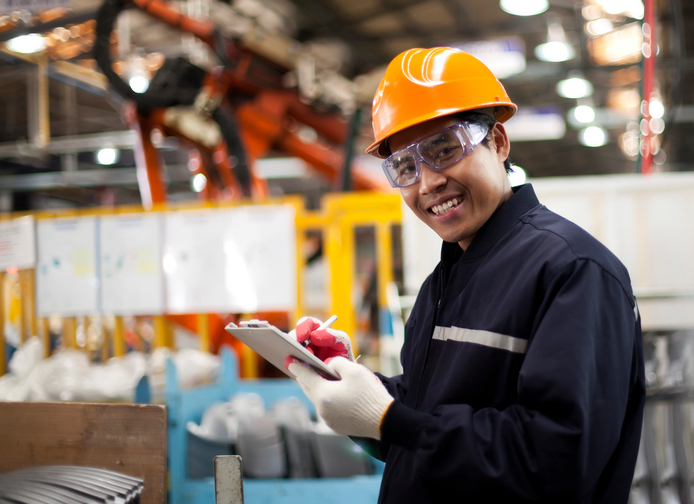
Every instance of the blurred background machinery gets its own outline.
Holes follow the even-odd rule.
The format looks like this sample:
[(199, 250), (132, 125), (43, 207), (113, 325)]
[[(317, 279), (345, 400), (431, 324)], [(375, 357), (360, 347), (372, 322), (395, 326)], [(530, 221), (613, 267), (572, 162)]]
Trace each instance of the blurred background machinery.
[(692, 155), (690, 143), (694, 113), (692, 91), (683, 85), (691, 72), (693, 6), (680, 0), (538, 0), (530, 4), (517, 0), (452, 2), (448, 0), (366, 0), (358, 2), (319, 0), (140, 2), (100, 2), (89, 0), (4, 0), (0, 5), (0, 110), (4, 119), (0, 132), (0, 209), (8, 211), (102, 204), (122, 204), (201, 197), (215, 199), (253, 194), (303, 194), (316, 206), (319, 195), (332, 190), (382, 187), (377, 163), (360, 155), (370, 138), (369, 105), (385, 64), (400, 51), (413, 46), (452, 45), (479, 56), (497, 73), (522, 112), (508, 125), (514, 145), (511, 159), (532, 177), (690, 170)]

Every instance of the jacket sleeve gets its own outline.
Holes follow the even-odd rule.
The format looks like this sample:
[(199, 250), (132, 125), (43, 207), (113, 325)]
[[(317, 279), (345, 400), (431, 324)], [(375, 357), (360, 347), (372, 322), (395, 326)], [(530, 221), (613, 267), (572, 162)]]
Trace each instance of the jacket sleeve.
[(396, 399), (384, 418), (382, 429), (382, 441), (416, 452), (415, 469), (427, 479), (438, 482), (457, 492), (482, 492), (493, 502), (495, 496), (512, 494), (523, 500), (553, 497), (555, 502), (568, 502), (561, 496), (580, 495), (594, 486), (619, 441), (630, 392), (639, 379), (639, 323), (635, 314), (633, 298), (612, 275), (591, 260), (579, 260), (559, 273), (545, 291), (542, 314), (530, 339), (527, 353), (520, 371), (517, 387), (517, 403), (503, 410), (488, 408), (476, 410), (465, 404), (446, 404), (440, 406), (431, 414), (414, 411)]

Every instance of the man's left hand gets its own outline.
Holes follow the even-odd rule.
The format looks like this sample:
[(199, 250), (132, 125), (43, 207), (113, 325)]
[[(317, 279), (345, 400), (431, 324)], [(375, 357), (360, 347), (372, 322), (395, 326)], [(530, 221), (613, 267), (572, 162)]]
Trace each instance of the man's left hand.
[(314, 404), (318, 413), (330, 428), (338, 434), (360, 437), (366, 437), (380, 440), (380, 428), (382, 419), (393, 400), (378, 377), (364, 366), (341, 357), (328, 360), (327, 364), (339, 374), (340, 380), (326, 380), (307, 365), (295, 359), (286, 368), (293, 374), (305, 393)]
[(298, 322), (296, 329), (289, 332), (289, 336), (295, 339), (317, 357), (324, 362), (332, 358), (340, 356), (352, 361), (355, 361), (348, 333), (330, 328), (324, 329), (319, 329), (322, 323), (320, 320), (312, 317), (303, 317)]

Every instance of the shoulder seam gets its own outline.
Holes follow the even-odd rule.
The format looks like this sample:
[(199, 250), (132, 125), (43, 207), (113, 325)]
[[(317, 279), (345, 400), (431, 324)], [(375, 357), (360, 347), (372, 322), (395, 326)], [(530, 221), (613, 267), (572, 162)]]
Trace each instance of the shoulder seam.
[[(520, 220), (525, 224), (529, 225), (541, 232), (545, 232), (553, 235), (562, 240), (574, 255), (574, 261), (588, 261), (596, 265), (598, 268), (611, 277), (619, 284), (626, 297), (635, 303), (635, 296), (626, 291), (622, 281), (601, 264), (592, 258), (579, 255), (565, 237), (551, 230), (543, 228), (540, 228), (533, 223), (521, 218)], [(573, 263), (570, 261), (556, 273), (559, 275), (564, 269)], [(572, 222), (573, 226), (577, 224)], [(599, 242), (594, 236), (593, 238)]]

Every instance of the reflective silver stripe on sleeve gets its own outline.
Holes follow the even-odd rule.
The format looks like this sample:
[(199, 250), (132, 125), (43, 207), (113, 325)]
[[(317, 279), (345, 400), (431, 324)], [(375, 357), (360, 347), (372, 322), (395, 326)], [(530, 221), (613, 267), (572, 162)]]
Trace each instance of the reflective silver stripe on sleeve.
[(527, 340), (484, 330), (478, 330), (453, 327), (446, 327), (436, 326), (433, 335), (433, 339), (445, 341), (449, 340), (479, 344), (485, 346), (505, 350), (516, 353), (526, 353), (528, 344)]

